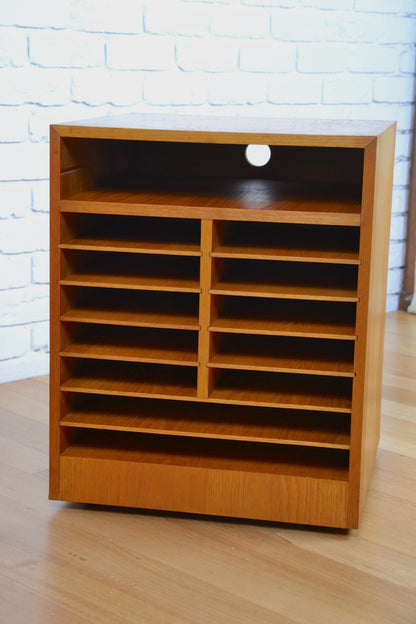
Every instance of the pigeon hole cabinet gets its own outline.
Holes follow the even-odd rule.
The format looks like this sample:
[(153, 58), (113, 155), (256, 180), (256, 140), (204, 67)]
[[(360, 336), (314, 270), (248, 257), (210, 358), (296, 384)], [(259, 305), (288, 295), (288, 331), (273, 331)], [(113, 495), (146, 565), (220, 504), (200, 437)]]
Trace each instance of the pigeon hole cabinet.
[[(379, 432), (385, 301), (395, 126), (384, 122), (336, 122), (129, 115), (51, 126), (51, 351), (50, 498), (60, 500), (348, 528), (357, 528), (375, 457)], [(262, 167), (252, 166), (244, 155), (248, 144), (270, 145), (271, 159)]]

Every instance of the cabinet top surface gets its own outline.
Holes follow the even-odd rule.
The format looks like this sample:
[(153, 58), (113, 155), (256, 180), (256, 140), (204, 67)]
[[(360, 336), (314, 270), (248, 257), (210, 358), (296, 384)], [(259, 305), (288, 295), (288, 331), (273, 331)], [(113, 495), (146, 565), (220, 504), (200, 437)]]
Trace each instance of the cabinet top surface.
[(242, 143), (253, 142), (273, 144), (338, 146), (353, 147), (364, 147), (374, 139), (390, 128), (394, 130), (395, 124), (390, 121), (344, 120), (325, 120), (205, 116), (140, 114), (136, 113), (90, 119), (68, 123), (54, 124), (53, 129), (61, 136), (66, 137), (168, 141), (230, 143)]

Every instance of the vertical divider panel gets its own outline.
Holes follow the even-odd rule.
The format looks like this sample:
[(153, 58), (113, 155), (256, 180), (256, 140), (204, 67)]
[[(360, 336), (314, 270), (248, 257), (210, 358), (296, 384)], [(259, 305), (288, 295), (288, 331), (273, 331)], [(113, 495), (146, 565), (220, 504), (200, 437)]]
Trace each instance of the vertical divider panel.
[(213, 244), (213, 236), (214, 222), (211, 220), (201, 220), (201, 250), (202, 254), (200, 260), (200, 282), (201, 292), (200, 297), (199, 318), (200, 330), (199, 334), (198, 357), (199, 362), (197, 386), (197, 396), (200, 398), (208, 398), (211, 390), (211, 381), (212, 377), (211, 372), (207, 365), (210, 359), (210, 342), (209, 327), (211, 320), (211, 296), (209, 292), (212, 280), (212, 260), (211, 255)]

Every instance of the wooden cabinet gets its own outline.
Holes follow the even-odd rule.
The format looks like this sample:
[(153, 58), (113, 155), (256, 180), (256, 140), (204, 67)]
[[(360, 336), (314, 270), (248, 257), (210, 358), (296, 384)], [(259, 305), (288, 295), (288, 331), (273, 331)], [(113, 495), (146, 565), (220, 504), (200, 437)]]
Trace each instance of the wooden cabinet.
[[(340, 527), (357, 527), (376, 452), (379, 430), (385, 299), (395, 126), (384, 122), (325, 122), (128, 115), (51, 127), (51, 381), (50, 498), (62, 500)], [(251, 165), (244, 156), (248, 144), (270, 145), (271, 159), (262, 168)]]

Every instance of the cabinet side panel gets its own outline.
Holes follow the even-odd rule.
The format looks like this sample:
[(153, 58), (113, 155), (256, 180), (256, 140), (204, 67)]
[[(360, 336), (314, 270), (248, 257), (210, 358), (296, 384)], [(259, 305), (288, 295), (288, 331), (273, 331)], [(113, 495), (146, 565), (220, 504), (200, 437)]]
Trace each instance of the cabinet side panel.
[(353, 527), (358, 525), (373, 466), (379, 438), (386, 296), (393, 168), (394, 160), (395, 125), (365, 148), (364, 166), (360, 257), (362, 262), (359, 273), (358, 289), (359, 303), (357, 307), (357, 340), (355, 361), (356, 377), (354, 384), (351, 442), (349, 502), (349, 526)]
[(366, 370), (370, 372), (365, 388), (364, 397), (364, 417), (362, 438), (360, 514), (372, 471), (379, 438), (383, 364), (387, 280), (389, 246), (394, 159), (395, 125), (386, 131), (377, 141), (377, 152), (373, 218), (372, 257), (369, 290), (368, 335), (368, 344), (366, 358)]
[(58, 247), (60, 232), (60, 179), (61, 145), (60, 135), (51, 127), (50, 138), (50, 448), (49, 497), (56, 500), (59, 496), (60, 445), (60, 395), (59, 386), (60, 382), (59, 349), (60, 332), (59, 313), (59, 293), (60, 259)]

